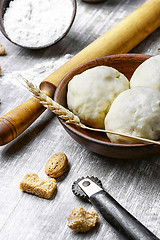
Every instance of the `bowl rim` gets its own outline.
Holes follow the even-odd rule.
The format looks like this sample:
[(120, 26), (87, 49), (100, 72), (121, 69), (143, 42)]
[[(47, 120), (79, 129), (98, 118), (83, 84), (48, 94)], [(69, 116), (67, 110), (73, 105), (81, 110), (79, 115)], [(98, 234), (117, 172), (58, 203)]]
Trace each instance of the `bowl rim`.
[[(135, 143), (131, 144), (119, 143), (106, 142), (101, 140), (98, 140), (82, 133), (83, 132), (78, 131), (76, 126), (67, 124), (64, 120), (57, 116), (63, 127), (65, 127), (67, 130), (72, 132), (80, 137), (81, 137), (94, 143), (99, 144), (106, 146), (114, 147), (129, 148), (146, 147), (150, 145), (155, 145), (152, 143)], [(63, 85), (63, 83), (67, 80), (69, 75), (76, 73), (77, 69), (82, 68), (87, 64), (91, 64), (96, 61), (100, 61), (106, 59), (108, 59), (109, 61), (110, 58), (115, 59), (119, 57), (124, 57), (132, 59), (135, 57), (138, 57), (143, 59), (145, 58), (146, 60), (154, 55), (140, 54), (131, 53), (127, 53), (125, 54), (116, 54), (102, 57), (91, 60), (83, 63), (76, 67), (63, 77), (63, 78), (56, 89), (54, 96), (54, 101), (58, 102), (57, 99), (58, 93)], [(85, 131), (89, 131), (91, 130), (82, 129)], [(99, 133), (102, 134), (104, 133)], [(106, 134), (105, 132), (104, 134)]]
[[(3, 10), (3, 6), (6, 0), (0, 0), (0, 29), (2, 33), (9, 41), (17, 46), (27, 49), (35, 50), (42, 49), (46, 48), (58, 43), (61, 40), (65, 37), (70, 30), (72, 26), (76, 16), (77, 10), (77, 0), (69, 0), (72, 1), (73, 9), (70, 23), (64, 32), (61, 36), (51, 43), (37, 47), (32, 47), (19, 44), (10, 39), (10, 38), (6, 32), (5, 29), (3, 21), (3, 17), (4, 13), (2, 15)], [(12, 1), (14, 0), (8, 0), (8, 3)]]

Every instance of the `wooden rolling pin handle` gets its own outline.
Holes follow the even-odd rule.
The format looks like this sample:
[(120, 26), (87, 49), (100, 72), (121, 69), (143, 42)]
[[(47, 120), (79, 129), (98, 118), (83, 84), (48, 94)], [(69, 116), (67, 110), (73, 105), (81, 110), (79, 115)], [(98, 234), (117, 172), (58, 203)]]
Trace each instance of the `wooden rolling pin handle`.
[(46, 81), (44, 81), (40, 83), (40, 89), (48, 96), (52, 98), (53, 98), (56, 88), (56, 87), (53, 83)]
[[(44, 111), (46, 109), (41, 105), (37, 99), (33, 97), (33, 98), (30, 99), (6, 114), (1, 118), (0, 119), (0, 145), (4, 145), (4, 144), (8, 143), (14, 139), (27, 129)], [(51, 97), (53, 97), (56, 87), (52, 84), (46, 82), (41, 84), (41, 90), (47, 95)]]

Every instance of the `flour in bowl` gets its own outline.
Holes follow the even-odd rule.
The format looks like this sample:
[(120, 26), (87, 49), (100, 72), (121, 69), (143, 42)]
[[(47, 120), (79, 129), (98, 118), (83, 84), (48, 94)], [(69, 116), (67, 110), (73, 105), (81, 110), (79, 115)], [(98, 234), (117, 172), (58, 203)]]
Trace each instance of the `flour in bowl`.
[(48, 46), (50, 45), (66, 32), (71, 22), (73, 15), (73, 1), (71, 0), (28, 0), (22, 1), (24, 0), (15, 0), (10, 2), (9, 6), (6, 11), (4, 15), (4, 24), (5, 30), (10, 39), (14, 42), (23, 46), (35, 48), (38, 47)]

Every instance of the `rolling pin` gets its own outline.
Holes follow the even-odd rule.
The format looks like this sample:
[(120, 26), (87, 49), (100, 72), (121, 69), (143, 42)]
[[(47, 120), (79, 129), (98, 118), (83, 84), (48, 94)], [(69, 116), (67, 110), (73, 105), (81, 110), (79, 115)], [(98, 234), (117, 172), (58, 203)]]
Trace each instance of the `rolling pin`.
[[(93, 60), (95, 58), (103, 57), (108, 55), (117, 54), (121, 54), (129, 52), (133, 48), (143, 40), (150, 34), (160, 26), (160, 0), (149, 0), (125, 18), (104, 34), (82, 50), (66, 63), (46, 78), (40, 85), (40, 89), (48, 96), (53, 97), (56, 88), (61, 80), (66, 74), (79, 65), (87, 61)], [(0, 145), (3, 145), (11, 141), (21, 134), (25, 130), (38, 118), (45, 109), (39, 102), (36, 98), (33, 97), (20, 105), (0, 118)]]

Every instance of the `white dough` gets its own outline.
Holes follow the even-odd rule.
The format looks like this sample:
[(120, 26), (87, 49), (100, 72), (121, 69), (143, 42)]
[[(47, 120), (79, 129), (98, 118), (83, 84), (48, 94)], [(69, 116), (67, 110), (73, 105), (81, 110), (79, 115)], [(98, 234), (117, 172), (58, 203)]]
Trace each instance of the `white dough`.
[(138, 86), (143, 86), (150, 87), (159, 91), (160, 91), (160, 55), (158, 55), (153, 57), (152, 57), (148, 59), (144, 62), (136, 69), (131, 78), (130, 83), (130, 87), (132, 88)]
[[(142, 137), (154, 140), (158, 140), (160, 137), (160, 92), (151, 88), (145, 87), (136, 87), (131, 89), (127, 90), (122, 93), (116, 98), (112, 104), (110, 109), (105, 119), (105, 129), (117, 132), (135, 136)], [(109, 138), (112, 142), (119, 143), (133, 143), (137, 142), (137, 141), (121, 137), (117, 135), (107, 134)]]
[(68, 86), (67, 99), (67, 103), (69, 108), (74, 114), (78, 115), (81, 120), (86, 124), (96, 128), (104, 128), (104, 120), (107, 113), (113, 100), (122, 92), (129, 88), (129, 82), (126, 77), (115, 69), (110, 67), (104, 66), (98, 66), (87, 70), (80, 74), (73, 77), (73, 79), (69, 82)]

